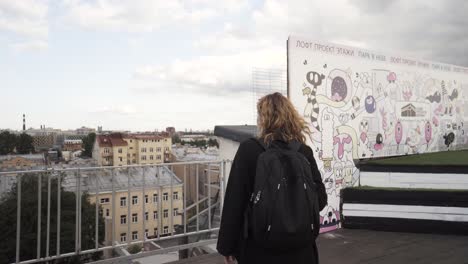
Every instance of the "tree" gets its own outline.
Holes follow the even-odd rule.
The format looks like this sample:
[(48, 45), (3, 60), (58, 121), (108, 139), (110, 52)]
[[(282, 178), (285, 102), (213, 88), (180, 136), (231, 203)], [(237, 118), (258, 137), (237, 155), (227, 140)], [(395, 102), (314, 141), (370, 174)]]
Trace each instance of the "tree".
[(215, 147), (219, 148), (219, 144), (216, 139), (209, 139), (208, 141), (208, 145), (211, 146), (217, 146)]
[(89, 133), (87, 136), (82, 139), (84, 151), (83, 150), (82, 156), (87, 157), (92, 157), (92, 154), (95, 141), (96, 137), (96, 134), (94, 133)]
[(11, 132), (5, 131), (1, 133), (0, 134), (0, 155), (6, 155), (12, 153), (13, 153), (17, 143), (17, 136), (14, 134), (9, 133)]
[(135, 254), (140, 253), (142, 249), (142, 245), (140, 244), (132, 244), (134, 245), (130, 245), (127, 249), (127, 251), (131, 254)]
[(33, 139), (31, 136), (25, 133), (21, 133), (23, 134), (20, 134), (17, 140), (16, 148), (16, 152), (19, 154), (28, 154), (34, 152)]
[[(21, 223), (20, 246), (20, 255), (21, 261), (37, 258), (37, 251), (36, 242), (37, 236), (38, 202), (37, 198), (38, 190), (38, 174), (24, 175), (21, 178)], [(0, 212), (3, 214), (0, 218), (0, 240), (3, 244), (0, 248), (0, 263), (10, 263), (15, 262), (16, 241), (17, 211), (16, 207), (17, 201), (18, 186), (16, 183), (9, 192), (5, 193), (0, 201)], [(75, 221), (76, 213), (75, 208), (76, 204), (75, 200), (76, 196), (74, 192), (67, 191), (60, 185), (61, 194), (60, 239), (60, 252), (61, 254), (75, 251)], [(89, 195), (85, 193), (81, 197), (82, 211), (81, 224), (81, 250), (91, 249), (95, 247), (95, 204), (90, 203)], [(57, 227), (57, 178), (51, 178), (50, 207), (50, 255), (56, 255)], [(42, 184), (41, 193), (42, 197), (41, 204), (41, 257), (46, 256), (47, 208), (47, 190), (48, 176), (42, 175), (41, 186)], [(66, 258), (57, 260), (57, 263), (78, 263), (92, 259), (97, 259), (100, 254), (94, 254), (83, 256)], [(99, 215), (98, 222), (99, 231), (98, 238), (100, 245), (104, 239), (104, 221), (103, 217)]]
[(176, 144), (177, 143), (181, 143), (181, 140), (178, 134), (174, 134), (172, 137), (172, 143)]

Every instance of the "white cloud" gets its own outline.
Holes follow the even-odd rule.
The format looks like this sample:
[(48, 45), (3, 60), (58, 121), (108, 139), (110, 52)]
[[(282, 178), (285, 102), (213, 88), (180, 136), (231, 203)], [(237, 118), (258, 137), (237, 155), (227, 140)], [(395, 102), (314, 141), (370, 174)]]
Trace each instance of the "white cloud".
[(170, 64), (153, 66), (149, 65), (138, 68), (134, 74), (134, 89), (149, 91), (157, 91), (163, 89), (167, 89), (179, 91), (203, 92), (214, 95), (224, 95), (235, 92), (240, 92), (251, 91), (251, 77), (252, 71), (255, 67), (284, 68), (286, 63), (283, 48), (279, 47), (272, 47), (268, 49), (260, 50), (246, 51), (230, 55), (206, 56), (188, 60), (177, 60)]
[(48, 34), (48, 23), (47, 19), (48, 9), (47, 1), (24, 0), (18, 1), (4, 0), (0, 0), (0, 30), (7, 31), (34, 38), (45, 38)]
[(139, 113), (133, 105), (123, 105), (121, 106), (104, 106), (98, 107), (93, 110), (88, 111), (94, 114), (103, 114), (122, 115), (131, 115)]
[(112, 0), (98, 0), (94, 1), (74, 0), (68, 0), (64, 2), (64, 6), (67, 11), (65, 18), (70, 23), (78, 25), (87, 29), (96, 30), (124, 31), (131, 32), (152, 32), (163, 27), (169, 27), (173, 28), (179, 25), (189, 25), (193, 23), (198, 23), (222, 15), (226, 12), (236, 12), (245, 6), (245, 0), (230, 0), (224, 3), (224, 1), (206, 0), (196, 0), (192, 1), (180, 0), (136, 0), (132, 1)]
[(48, 47), (48, 42), (39, 40), (35, 41), (33, 41), (17, 43), (11, 44), (10, 47), (19, 52), (28, 51), (42, 51), (47, 49)]

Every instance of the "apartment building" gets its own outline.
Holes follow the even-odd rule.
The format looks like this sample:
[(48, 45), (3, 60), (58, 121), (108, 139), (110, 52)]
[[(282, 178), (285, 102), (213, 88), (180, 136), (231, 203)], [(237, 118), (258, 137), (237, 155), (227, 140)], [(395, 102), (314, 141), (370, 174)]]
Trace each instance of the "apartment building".
[(171, 161), (170, 160), (172, 141), (170, 137), (153, 134), (127, 134), (115, 133), (113, 134), (97, 135), (93, 151), (93, 156), (97, 161), (98, 165), (103, 166), (119, 166), (133, 164), (158, 164)]
[[(112, 234), (112, 222), (114, 226), (114, 241), (125, 243), (137, 240), (142, 240), (144, 236), (151, 238), (169, 235), (175, 232), (177, 226), (183, 225), (183, 185), (181, 180), (170, 170), (165, 165), (156, 167), (134, 167), (118, 169), (114, 169), (112, 173), (108, 170), (99, 171), (97, 178), (95, 172), (87, 176), (82, 177), (84, 189), (88, 191), (90, 202), (95, 203), (97, 194), (97, 200), (100, 206), (100, 213), (110, 224), (106, 224), (106, 233)], [(96, 193), (96, 179), (98, 190)]]

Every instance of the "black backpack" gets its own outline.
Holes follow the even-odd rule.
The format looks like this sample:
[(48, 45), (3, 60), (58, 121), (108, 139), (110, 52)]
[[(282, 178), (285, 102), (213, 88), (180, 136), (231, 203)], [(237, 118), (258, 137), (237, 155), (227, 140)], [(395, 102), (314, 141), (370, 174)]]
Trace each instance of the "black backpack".
[(268, 249), (283, 250), (301, 247), (310, 244), (318, 235), (320, 226), (319, 221), (319, 205), (316, 185), (313, 181), (311, 166), (306, 157), (298, 151), (302, 144), (294, 140), (286, 145), (274, 141), (267, 146), (260, 140), (255, 139), (265, 150), (258, 158), (253, 190), (244, 217), (244, 237), (250, 237), (256, 244)]

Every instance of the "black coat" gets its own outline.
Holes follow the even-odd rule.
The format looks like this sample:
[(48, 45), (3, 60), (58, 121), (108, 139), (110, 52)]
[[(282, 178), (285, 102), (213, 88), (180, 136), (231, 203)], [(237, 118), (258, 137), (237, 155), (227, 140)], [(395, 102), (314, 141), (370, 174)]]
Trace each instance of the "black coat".
[[(265, 150), (253, 139), (248, 139), (240, 144), (239, 148), (235, 156), (231, 169), (226, 191), (218, 240), (217, 249), (220, 254), (226, 256), (235, 256), (240, 264), (255, 263), (287, 263), (296, 264), (307, 263), (309, 264), (318, 263), (318, 253), (315, 241), (306, 247), (285, 252), (274, 252), (264, 249), (260, 246), (253, 243), (249, 238), (244, 239), (242, 234), (244, 214), (250, 195), (253, 190), (257, 158)], [(317, 167), (311, 148), (303, 144), (299, 150), (309, 161), (311, 165), (315, 183), (317, 184), (320, 209), (321, 211), (327, 203), (327, 197), (320, 173)]]

